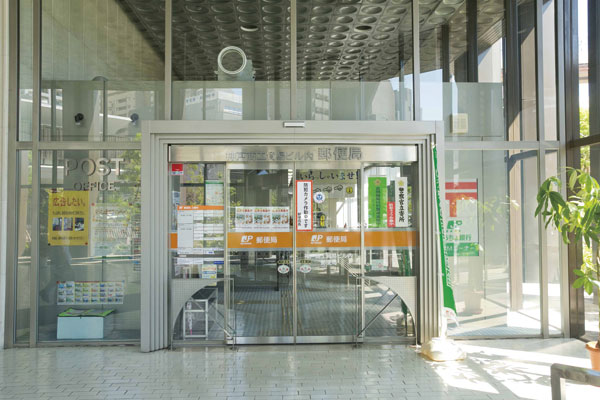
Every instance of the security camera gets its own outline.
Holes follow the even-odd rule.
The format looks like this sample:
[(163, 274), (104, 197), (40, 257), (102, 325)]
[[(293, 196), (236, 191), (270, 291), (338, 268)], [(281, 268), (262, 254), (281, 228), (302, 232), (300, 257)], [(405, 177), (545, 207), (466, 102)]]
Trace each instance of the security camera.
[(130, 119), (133, 125), (136, 125), (138, 120), (139, 120), (139, 115), (137, 113), (133, 113), (132, 115), (131, 113)]
[(74, 117), (74, 118), (76, 125), (81, 125), (81, 123), (84, 119), (84, 115), (81, 113), (77, 113)]

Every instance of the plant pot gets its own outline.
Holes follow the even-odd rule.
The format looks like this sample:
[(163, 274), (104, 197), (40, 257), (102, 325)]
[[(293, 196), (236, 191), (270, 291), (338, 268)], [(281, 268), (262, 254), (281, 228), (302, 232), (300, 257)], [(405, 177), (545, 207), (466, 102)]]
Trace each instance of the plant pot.
[(598, 371), (600, 371), (600, 349), (596, 348), (596, 343), (598, 342), (588, 342), (586, 345), (587, 350), (590, 352), (590, 357), (592, 365), (592, 369)]

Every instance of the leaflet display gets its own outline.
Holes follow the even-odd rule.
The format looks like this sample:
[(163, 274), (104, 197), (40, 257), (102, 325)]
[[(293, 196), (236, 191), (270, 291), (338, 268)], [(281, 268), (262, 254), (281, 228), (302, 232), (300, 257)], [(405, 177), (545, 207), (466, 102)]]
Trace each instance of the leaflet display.
[(182, 278), (190, 278), (195, 276), (205, 279), (216, 279), (218, 271), (222, 269), (224, 259), (222, 255), (224, 244), (224, 215), (223, 206), (177, 206), (177, 227), (176, 244), (177, 256), (174, 260), (174, 276)]
[(290, 230), (289, 207), (235, 207), (235, 213), (234, 226), (236, 231), (248, 232), (265, 231), (274, 232), (272, 231), (285, 232)]
[(108, 281), (59, 281), (57, 284), (57, 305), (81, 305), (94, 304), (98, 305), (107, 304), (123, 304), (124, 300), (125, 285), (125, 281), (110, 282)]

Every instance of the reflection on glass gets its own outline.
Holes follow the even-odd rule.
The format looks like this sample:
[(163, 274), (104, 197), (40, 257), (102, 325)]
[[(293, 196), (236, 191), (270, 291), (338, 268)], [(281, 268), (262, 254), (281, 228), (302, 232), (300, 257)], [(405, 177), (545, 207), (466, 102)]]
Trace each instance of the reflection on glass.
[[(591, 296), (584, 292), (585, 328), (586, 333), (592, 338), (596, 338), (598, 334), (599, 297), (600, 293), (596, 287)], [(600, 179), (600, 146), (585, 146), (580, 148), (580, 157), (581, 169), (588, 171), (596, 180)], [(591, 262), (593, 258), (593, 249), (582, 244), (583, 258)], [(585, 125), (589, 122), (585, 120), (580, 120), (583, 129)], [(589, 129), (586, 125), (585, 127)]]
[(23, 141), (32, 141), (32, 135), (33, 70), (33, 0), (21, 0), (18, 2), (19, 12), (19, 75), (19, 102), (18, 106), (19, 110), (19, 125), (18, 140)]
[(416, 283), (417, 262), (416, 258), (417, 234), (417, 215), (416, 211), (418, 172), (416, 162), (396, 165), (376, 165), (365, 168), (365, 179), (363, 183), (363, 201), (366, 212), (365, 251), (365, 262), (364, 271), (366, 278), (364, 287), (365, 309), (365, 324), (372, 322), (366, 331), (366, 336), (415, 336), (415, 327), (416, 299), (405, 289)]
[(18, 229), (17, 238), (17, 250), (16, 293), (15, 334), (15, 342), (28, 342), (29, 337), (30, 289), (31, 257), (31, 220), (32, 170), (32, 151), (19, 151), (17, 157), (18, 162), (17, 177), (19, 184), (17, 207), (17, 225)]
[[(171, 209), (170, 254), (171, 272), (170, 296), (173, 340), (224, 339), (224, 331), (231, 334), (234, 328), (227, 318), (225, 296), (230, 287), (229, 282), (224, 281), (224, 246), (225, 242), (224, 185), (225, 164), (220, 163), (173, 163), (169, 165)], [(190, 297), (179, 297), (183, 294)]]
[(298, 336), (321, 336), (356, 335), (359, 321), (358, 306), (360, 280), (356, 279), (361, 275), (360, 258), (360, 235), (359, 192), (360, 169), (307, 169), (299, 168), (296, 172), (296, 179), (312, 181), (313, 215), (313, 231), (296, 233), (297, 258), (296, 267), (298, 298)]
[[(164, 0), (144, 1), (144, 12), (132, 12), (131, 5), (115, 0), (103, 0), (92, 2), (68, 2), (56, 0), (43, 0), (42, 5), (42, 43), (41, 128), (40, 139), (62, 141), (124, 141), (139, 140), (140, 122), (145, 119), (161, 119), (163, 115), (162, 97), (164, 74), (164, 30)], [(149, 24), (155, 29), (148, 29)]]
[(194, 120), (274, 120), (290, 118), (289, 14), (290, 0), (273, 1), (267, 4), (260, 0), (248, 0), (241, 2), (216, 2), (212, 4), (191, 4), (186, 0), (173, 0), (173, 94), (172, 98), (173, 119)]
[(444, 214), (447, 256), (451, 271), (459, 324), (449, 324), (450, 335), (485, 336), (537, 335), (541, 333), (538, 221), (534, 216), (537, 187), (537, 151), (474, 151), (446, 151), (446, 194)]
[(292, 196), (292, 169), (233, 169), (228, 171), (229, 177), (229, 226), (228, 243), (230, 276), (234, 279), (234, 307), (237, 335), (243, 337), (278, 336), (293, 336), (293, 273), (291, 269), (292, 263), (292, 216), (291, 212)]
[[(504, 117), (504, 19), (504, 1), (492, 0), (478, 7), (476, 2), (455, 2), (451, 4), (439, 1), (421, 2), (420, 11), (422, 20), (420, 25), (421, 45), (420, 49), (421, 65), (421, 99), (424, 99), (420, 116), (424, 120), (443, 120), (447, 137), (454, 141), (469, 140), (502, 140), (506, 137)], [(468, 31), (468, 3), (477, 6), (476, 14), (478, 31), (473, 34)], [(477, 41), (477, 54), (471, 54), (470, 41)], [(443, 6), (444, 12), (442, 17), (437, 10)]]
[(38, 322), (39, 341), (72, 340), (129, 340), (140, 339), (140, 152), (136, 150), (109, 150), (88, 151), (75, 150), (71, 151), (41, 151), (40, 227)]
[[(547, 250), (546, 256), (548, 268), (548, 297), (549, 319), (549, 330), (551, 334), (560, 334), (562, 330), (561, 285), (561, 275), (560, 251), (562, 240), (557, 230), (550, 224), (545, 230)], [(558, 151), (547, 151), (545, 157), (546, 173), (546, 177), (557, 176), (559, 172), (559, 168)]]
[(401, 2), (390, 0), (382, 0), (372, 4), (357, 4), (361, 2), (332, 2), (312, 8), (299, 6), (297, 18), (298, 28), (298, 63), (297, 67), (298, 91), (297, 101), (298, 118), (312, 120), (413, 120), (412, 85), (412, 5), (410, 1)]

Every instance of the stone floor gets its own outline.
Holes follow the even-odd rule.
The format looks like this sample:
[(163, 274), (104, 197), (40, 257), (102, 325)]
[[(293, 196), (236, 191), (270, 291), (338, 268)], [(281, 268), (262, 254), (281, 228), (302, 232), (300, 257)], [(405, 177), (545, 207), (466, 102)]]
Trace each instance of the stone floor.
[[(240, 347), (235, 351), (223, 347), (200, 348), (141, 354), (138, 347), (100, 347), (17, 349), (0, 351), (0, 399), (91, 399), (106, 398), (265, 399), (462, 399), (550, 399), (550, 365), (556, 362), (585, 367), (589, 367), (586, 351), (580, 341), (556, 339), (547, 340), (521, 339), (517, 340), (485, 340), (460, 342), (469, 357), (463, 362), (433, 363), (425, 360), (414, 348), (402, 346), (379, 346), (365, 345), (356, 349), (348, 345), (250, 346)], [(567, 399), (600, 399), (600, 389), (574, 384), (567, 384)]]

